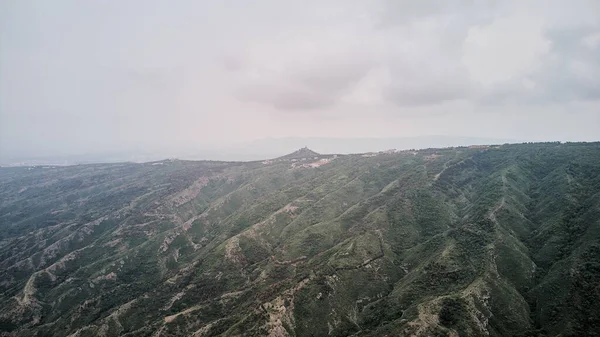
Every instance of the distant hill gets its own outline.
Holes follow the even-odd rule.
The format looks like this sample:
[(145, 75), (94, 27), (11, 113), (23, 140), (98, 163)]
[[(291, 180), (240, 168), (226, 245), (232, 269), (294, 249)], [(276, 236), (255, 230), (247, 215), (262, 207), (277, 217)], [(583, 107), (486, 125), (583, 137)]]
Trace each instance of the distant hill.
[(278, 159), (296, 159), (309, 158), (317, 156), (320, 156), (320, 154), (311, 150), (306, 147), (304, 147), (291, 153), (277, 158)]
[(0, 336), (362, 336), (593, 336), (600, 325), (600, 143), (538, 143), (324, 156), (305, 147), (277, 160), (230, 162), (167, 160), (148, 163), (93, 164), (64, 167), (0, 167)]
[(335, 153), (344, 154), (373, 152), (384, 151), (390, 149), (406, 150), (411, 149), (439, 148), (456, 146), (485, 145), (513, 143), (517, 143), (517, 140), (476, 137), (433, 136), (415, 137), (379, 138), (338, 138), (316, 137), (267, 138), (249, 142), (247, 145), (239, 147), (240, 152), (263, 154), (270, 154), (265, 157), (276, 157), (278, 152), (280, 155), (305, 146), (317, 152), (326, 154)]
[(290, 137), (286, 138), (266, 138), (248, 142), (238, 143), (210, 144), (210, 146), (199, 144), (191, 144), (185, 149), (180, 148), (171, 150), (163, 149), (159, 151), (150, 149), (140, 150), (142, 149), (116, 152), (98, 152), (82, 155), (42, 156), (11, 155), (0, 153), (0, 165), (84, 164), (89, 163), (123, 162), (127, 161), (141, 162), (172, 158), (198, 160), (253, 161), (279, 157), (302, 147), (307, 147), (318, 153), (327, 154), (341, 154), (360, 153), (384, 151), (390, 149), (404, 150), (411, 149), (438, 148), (456, 146), (483, 145), (513, 143), (517, 143), (517, 140), (488, 138), (445, 136), (422, 136), (420, 137), (370, 138)]

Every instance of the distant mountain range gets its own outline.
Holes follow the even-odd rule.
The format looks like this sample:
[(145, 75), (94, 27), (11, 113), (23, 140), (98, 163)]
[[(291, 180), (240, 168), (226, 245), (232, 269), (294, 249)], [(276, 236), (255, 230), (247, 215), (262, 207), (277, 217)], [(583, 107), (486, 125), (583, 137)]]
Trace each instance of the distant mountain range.
[(518, 140), (510, 139), (485, 138), (471, 137), (439, 136), (421, 136), (419, 137), (379, 138), (333, 138), (319, 137), (303, 138), (299, 137), (281, 138), (266, 138), (239, 145), (238, 148), (232, 148), (232, 151), (236, 150), (248, 155), (252, 154), (258, 158), (266, 157), (279, 156), (284, 153), (288, 153), (296, 149), (303, 147), (307, 147), (321, 154), (332, 153), (346, 154), (384, 151), (390, 149), (406, 150), (411, 149), (442, 148), (460, 146), (502, 144), (509, 143), (518, 143)]
[(246, 142), (231, 143), (222, 145), (213, 145), (209, 147), (199, 144), (177, 149), (155, 151), (147, 149), (115, 152), (92, 152), (85, 154), (78, 154), (54, 156), (50, 154), (40, 155), (15, 154), (11, 155), (0, 155), (0, 165), (7, 166), (52, 165), (67, 165), (91, 163), (124, 162), (144, 162), (169, 158), (200, 160), (245, 161), (260, 160), (279, 157), (300, 148), (307, 147), (324, 154), (333, 153), (341, 154), (373, 152), (394, 149), (402, 150), (411, 149), (440, 148), (458, 146), (516, 143), (520, 140), (473, 137), (439, 136), (421, 136), (415, 137), (381, 138), (343, 138), (309, 137), (267, 138)]

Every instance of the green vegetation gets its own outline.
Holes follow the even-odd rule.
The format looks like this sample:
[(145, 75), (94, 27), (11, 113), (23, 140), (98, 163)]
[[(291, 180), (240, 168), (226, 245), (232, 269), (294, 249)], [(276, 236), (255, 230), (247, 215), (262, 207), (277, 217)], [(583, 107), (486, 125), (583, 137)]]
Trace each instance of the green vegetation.
[(470, 148), (431, 149), (364, 156), (326, 156), (304, 149), (272, 161), (247, 163), (170, 160), (143, 164), (114, 164), (0, 169), (0, 336), (238, 336), (412, 336), (595, 336), (600, 326), (600, 143), (537, 143)]

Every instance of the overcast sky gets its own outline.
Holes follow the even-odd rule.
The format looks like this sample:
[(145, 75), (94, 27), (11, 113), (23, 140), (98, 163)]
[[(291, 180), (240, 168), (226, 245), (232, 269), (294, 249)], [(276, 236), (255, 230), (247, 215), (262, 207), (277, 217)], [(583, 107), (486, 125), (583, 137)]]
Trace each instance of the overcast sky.
[(482, 1), (325, 1), (229, 1), (157, 1), (5, 0), (0, 2), (0, 153), (42, 154), (108, 151), (119, 149), (165, 149), (194, 145), (205, 149), (226, 142), (275, 137), (400, 137), (427, 135), (446, 135), (505, 138), (525, 140), (600, 140), (600, 0)]

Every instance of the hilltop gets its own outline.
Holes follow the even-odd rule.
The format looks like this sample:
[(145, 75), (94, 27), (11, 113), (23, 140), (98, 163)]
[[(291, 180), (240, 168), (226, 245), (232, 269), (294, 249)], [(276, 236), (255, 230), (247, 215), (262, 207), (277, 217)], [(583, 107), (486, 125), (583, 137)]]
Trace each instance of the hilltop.
[(322, 155), (305, 148), (277, 159), (260, 162), (224, 162), (169, 160), (151, 163), (94, 164), (51, 168), (37, 167), (0, 168), (0, 335), (10, 336), (387, 336), (585, 336), (600, 330), (600, 175), (600, 143), (540, 143), (384, 152), (345, 156)]
[(304, 147), (291, 153), (277, 158), (275, 159), (303, 159), (312, 158), (320, 156), (320, 154), (311, 150), (306, 147)]

